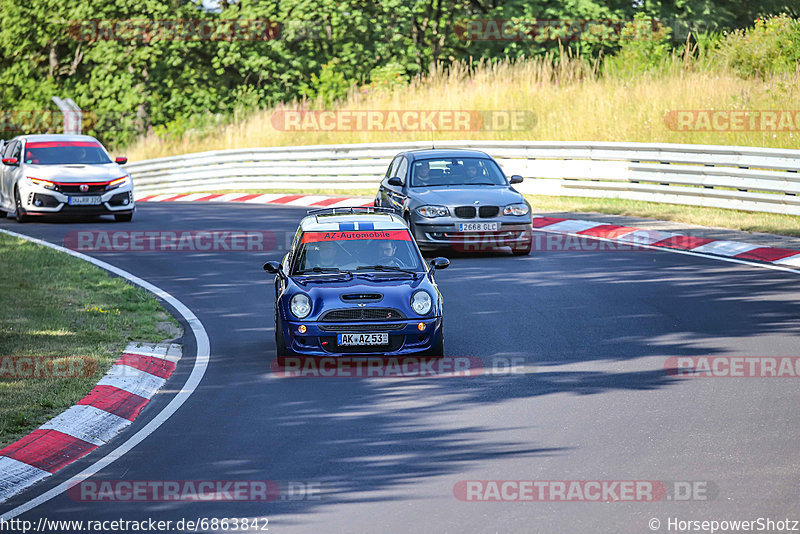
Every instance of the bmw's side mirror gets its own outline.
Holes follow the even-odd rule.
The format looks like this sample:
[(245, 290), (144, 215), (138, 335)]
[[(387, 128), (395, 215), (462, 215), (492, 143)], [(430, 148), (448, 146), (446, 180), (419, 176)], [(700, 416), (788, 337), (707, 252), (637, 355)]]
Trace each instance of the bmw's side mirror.
[(399, 177), (390, 177), (387, 183), (389, 184), (389, 185), (401, 187), (403, 184)]
[(279, 262), (275, 261), (268, 261), (263, 266), (264, 270), (270, 273), (274, 274), (278, 274), (281, 270), (281, 266)]
[(450, 264), (450, 262), (447, 258), (441, 257), (437, 257), (431, 260), (431, 265), (435, 270), (439, 270), (447, 268)]
[(523, 182), (523, 177), (519, 175), (512, 175), (510, 178), (510, 184), (517, 184)]

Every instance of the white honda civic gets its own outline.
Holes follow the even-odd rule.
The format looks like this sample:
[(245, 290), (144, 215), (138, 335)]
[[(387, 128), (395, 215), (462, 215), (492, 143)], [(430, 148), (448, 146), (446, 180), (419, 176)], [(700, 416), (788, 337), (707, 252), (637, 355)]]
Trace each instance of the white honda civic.
[(0, 210), (13, 213), (19, 222), (29, 221), (32, 216), (53, 215), (113, 215), (117, 221), (131, 221), (134, 210), (133, 189), (130, 174), (120, 167), (128, 161), (123, 157), (111, 158), (101, 143), (91, 136), (59, 134), (39, 134), (18, 136), (4, 144), (0, 169)]

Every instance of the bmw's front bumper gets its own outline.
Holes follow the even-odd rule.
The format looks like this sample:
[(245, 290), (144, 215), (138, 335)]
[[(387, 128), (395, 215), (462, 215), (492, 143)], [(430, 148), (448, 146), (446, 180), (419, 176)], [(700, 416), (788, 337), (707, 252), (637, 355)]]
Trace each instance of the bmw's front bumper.
[[(532, 237), (532, 225), (530, 217), (508, 217), (489, 219), (464, 219), (449, 217), (426, 218), (419, 216), (414, 218), (414, 237), (419, 247), (426, 250), (446, 248), (450, 248), (464, 252), (475, 252), (506, 247), (514, 249), (523, 248), (530, 245)], [(458, 232), (458, 223), (499, 223), (499, 231)]]
[[(393, 328), (387, 328), (387, 323), (373, 322), (343, 323), (323, 322), (283, 321), (284, 337), (287, 349), (298, 354), (312, 356), (361, 355), (408, 355), (425, 353), (436, 345), (443, 334), (441, 316), (412, 319), (392, 320)], [(388, 333), (390, 345), (338, 346), (336, 337), (339, 333)], [(305, 333), (300, 333), (299, 328), (303, 324), (306, 328)], [(421, 322), (426, 326), (423, 330), (418, 329)]]

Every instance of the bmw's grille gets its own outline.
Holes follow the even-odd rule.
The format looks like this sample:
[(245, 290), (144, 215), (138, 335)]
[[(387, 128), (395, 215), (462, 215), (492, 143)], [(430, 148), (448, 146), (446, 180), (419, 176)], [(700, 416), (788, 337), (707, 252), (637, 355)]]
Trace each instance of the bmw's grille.
[(347, 324), (337, 325), (333, 324), (329, 325), (320, 325), (321, 330), (341, 333), (358, 332), (370, 332), (390, 330), (399, 330), (405, 326), (401, 323), (384, 323), (380, 324)]
[(320, 321), (325, 322), (367, 321), (388, 321), (392, 320), (405, 319), (405, 317), (400, 311), (390, 308), (362, 307), (357, 308), (348, 308), (332, 310), (326, 313), (321, 317)]
[(476, 215), (476, 210), (474, 206), (462, 206), (454, 208), (454, 212), (457, 218), (474, 218)]
[(482, 218), (488, 218), (497, 216), (499, 212), (499, 207), (495, 206), (480, 206), (479, 211), (479, 216)]

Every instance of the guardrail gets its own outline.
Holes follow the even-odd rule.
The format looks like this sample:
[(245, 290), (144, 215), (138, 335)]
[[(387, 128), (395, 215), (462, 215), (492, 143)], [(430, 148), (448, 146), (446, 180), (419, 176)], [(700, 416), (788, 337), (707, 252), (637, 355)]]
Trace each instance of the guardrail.
[[(468, 141), (436, 141), (435, 148), (472, 148), (482, 150), (494, 157), (508, 175), (520, 174), (527, 180), (515, 187), (523, 193), (569, 196), (616, 198), (800, 215), (800, 150), (728, 146), (676, 144), (588, 142)], [(143, 161), (126, 166), (133, 176), (137, 194), (197, 192), (230, 189), (372, 189), (377, 187), (394, 155), (404, 150), (432, 147), (429, 142), (329, 145), (221, 150)]]

